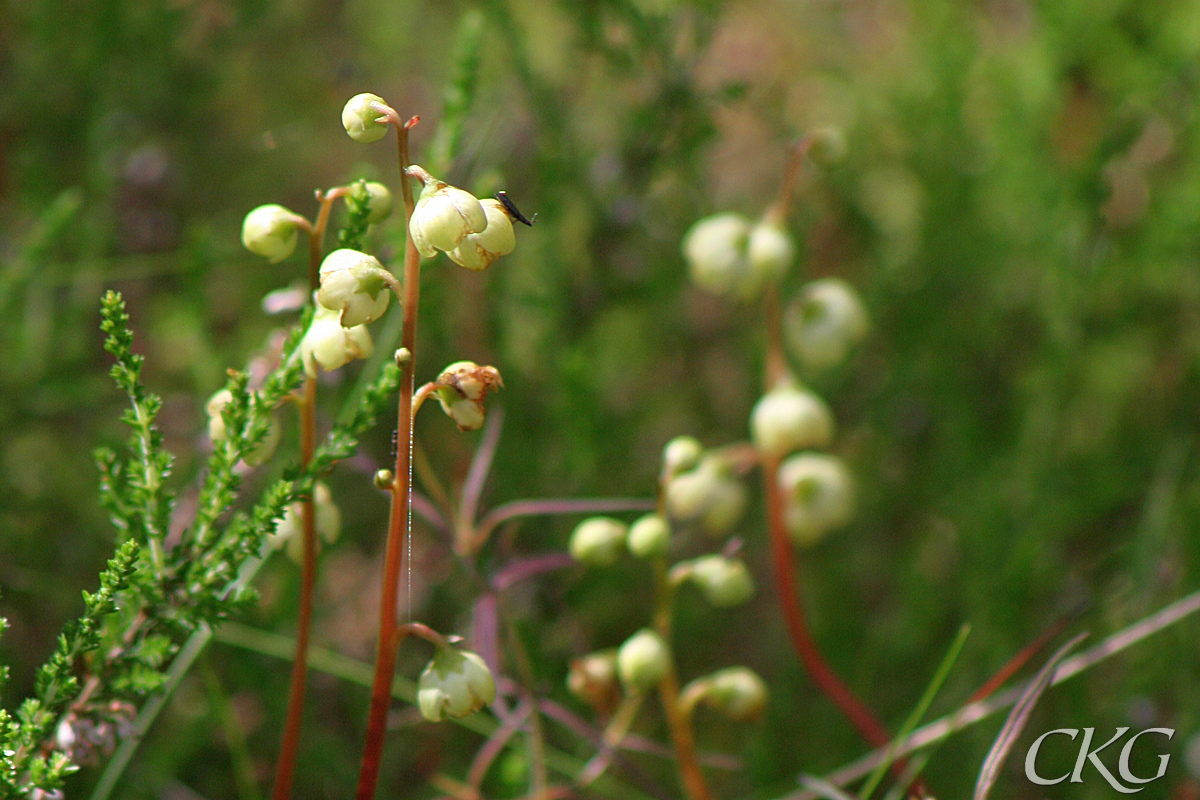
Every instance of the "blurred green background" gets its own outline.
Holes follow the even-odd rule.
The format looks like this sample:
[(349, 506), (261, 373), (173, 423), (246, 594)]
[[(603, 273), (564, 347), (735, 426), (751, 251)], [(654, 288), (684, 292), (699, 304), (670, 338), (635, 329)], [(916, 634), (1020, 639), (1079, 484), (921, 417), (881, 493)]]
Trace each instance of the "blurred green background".
[[(1200, 3), (1187, 0), (853, 0), (678, 3), (670, 0), (490, 0), (482, 3), (307, 0), (11, 0), (0, 8), (0, 610), (13, 623), (0, 648), (14, 674), (1, 699), (12, 708), (111, 549), (113, 534), (97, 504), (92, 447), (125, 438), (97, 327), (100, 291), (115, 287), (127, 296), (149, 385), (167, 399), (161, 422), (184, 496), (205, 452), (203, 402), (286, 321), (261, 311), (261, 297), (304, 276), (301, 255), (273, 267), (239, 247), (241, 216), (268, 201), (313, 215), (312, 191), (365, 175), (397, 187), (393, 148), (351, 143), (337, 118), (348, 97), (369, 90), (422, 121), (413, 133), (414, 159), (467, 189), (504, 189), (538, 225), (518, 232), (519, 248), (479, 276), (440, 260), (425, 267), (419, 380), (462, 357), (499, 367), (505, 423), (487, 498), (652, 496), (662, 443), (685, 432), (712, 446), (746, 438), (748, 412), (761, 391), (761, 311), (690, 288), (678, 243), (693, 220), (723, 209), (758, 216), (774, 196), (790, 142), (814, 126), (838, 126), (851, 144), (846, 162), (825, 174), (806, 172), (789, 224), (802, 249), (786, 295), (813, 277), (840, 275), (864, 294), (874, 329), (849, 365), (814, 381), (840, 422), (835, 448), (855, 472), (861, 505), (855, 524), (799, 559), (812, 628), (837, 670), (893, 729), (913, 705), (961, 623), (974, 631), (933, 713), (951, 711), (1018, 650), (1074, 607), (1087, 607), (1071, 628), (1105, 636), (1197, 587), (1200, 517), (1200, 224)], [(797, 665), (771, 592), (758, 486), (741, 533), (761, 590), (751, 606), (718, 612), (685, 595), (676, 637), (682, 677), (745, 662), (766, 677), (775, 698), (766, 720), (745, 728), (702, 715), (701, 746), (743, 758), (742, 771), (710, 771), (720, 798), (776, 797), (866, 749)], [(287, 664), (218, 643), (189, 677), (128, 771), (121, 797), (253, 798), (247, 775), (268, 786), (286, 697)], [(1178, 625), (1049, 694), (1030, 727), (1175, 727), (1172, 768), (1143, 798), (1200, 798), (1182, 759), (1186, 741), (1200, 729), (1200, 622)], [(566, 570), (524, 587), (508, 600), (543, 692), (587, 717), (562, 684), (570, 657), (619, 642), (646, 622), (645, 572), (632, 562), (607, 573)], [(369, 471), (388, 457), (390, 429), (382, 429), (330, 480), (345, 517), (344, 539), (323, 559), (318, 643), (369, 661), (385, 502), (370, 488)], [(355, 776), (367, 695), (362, 687), (313, 676), (297, 796), (346, 797)], [(457, 728), (427, 726), (398, 711), (380, 797), (431, 797), (430, 773), (461, 776), (482, 739)], [(465, 13), (482, 14), (477, 82), (454, 160), (430, 153)], [(446, 547), (418, 525), (415, 615), (460, 630), (470, 607)], [(959, 734), (931, 757), (927, 782), (939, 797), (966, 797), (999, 721)], [(456, 485), (478, 440), (433, 413), (419, 420), (418, 434), (437, 472)], [(281, 558), (259, 580), (264, 600), (251, 625), (292, 632), (296, 570)], [(1008, 798), (1113, 796), (1104, 781), (1032, 792), (1016, 756), (998, 791)], [(512, 547), (520, 553), (562, 549), (575, 517), (525, 524)], [(491, 797), (522, 794), (525, 766), (511, 755), (484, 786)], [(326, 426), (354, 385), (353, 366), (329, 380)], [(376, 252), (395, 265), (403, 234), (394, 219), (375, 235)], [(675, 796), (671, 764), (639, 756), (643, 769)], [(551, 726), (556, 746), (587, 757), (590, 745)], [(656, 711), (646, 712), (638, 731), (665, 739)], [(412, 677), (428, 653), (401, 658)]]

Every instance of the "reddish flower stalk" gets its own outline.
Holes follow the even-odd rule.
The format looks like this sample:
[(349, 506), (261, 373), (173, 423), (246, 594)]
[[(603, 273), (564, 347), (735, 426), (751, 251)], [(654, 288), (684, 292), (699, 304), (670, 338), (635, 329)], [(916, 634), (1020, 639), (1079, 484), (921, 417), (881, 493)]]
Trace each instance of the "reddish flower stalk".
[[(411, 629), (398, 627), (398, 594), (403, 565), (405, 537), (407, 533), (410, 507), (412, 432), (417, 316), (419, 297), (420, 257), (411, 236), (407, 236), (404, 261), (402, 346), (409, 354), (401, 365), (402, 375), (398, 408), (398, 433), (389, 523), (385, 552), (385, 565), (381, 599), (379, 636), (364, 749), (355, 800), (374, 800), (386, 731), (387, 713), (391, 703), (391, 691), (397, 648)], [(405, 233), (415, 205), (408, 169), (408, 132), (418, 118), (402, 123), (393, 109), (379, 110), (397, 128), (398, 156), (405, 213)]]
[[(314, 503), (311, 497), (301, 502), (301, 513), (303, 550), (300, 601), (295, 655), (291, 675), (288, 706), (272, 795), (273, 800), (286, 800), (290, 797), (298, 751), (306, 681), (308, 648), (312, 622), (314, 592), (316, 577), (316, 540)], [(320, 206), (317, 218), (309, 230), (309, 267), (308, 272), (310, 293), (319, 289), (319, 270), (323, 252), (323, 241), (333, 200), (345, 193), (345, 189), (340, 187), (327, 193), (316, 193)], [(306, 377), (302, 399), (298, 405), (301, 431), (301, 467), (307, 467), (315, 451), (316, 378)]]

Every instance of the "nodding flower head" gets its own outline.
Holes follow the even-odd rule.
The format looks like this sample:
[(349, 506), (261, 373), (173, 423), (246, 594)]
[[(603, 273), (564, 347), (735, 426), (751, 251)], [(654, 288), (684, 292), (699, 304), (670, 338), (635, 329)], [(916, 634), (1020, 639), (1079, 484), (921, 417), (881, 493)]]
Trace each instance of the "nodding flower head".
[[(468, 192), (428, 176), (423, 190), (415, 206), (409, 225), (409, 232), (418, 251), (427, 258), (435, 255), (437, 250), (454, 251), (467, 235), (483, 233), (490, 223), (481, 202)], [(425, 171), (412, 169), (419, 174)]]
[(786, 380), (762, 397), (756, 404), (752, 412), (751, 423), (752, 438), (757, 449), (765, 457), (780, 458), (798, 450), (825, 447), (833, 437), (834, 419), (827, 405), (814, 393), (797, 387), (792, 381)]
[(478, 271), (486, 269), (497, 258), (512, 252), (515, 248), (516, 242), (512, 219), (506, 206), (499, 200), (488, 198), (480, 201), (488, 223), (482, 232), (466, 234), (456, 248), (447, 252), (448, 257), (457, 264), (466, 268)]
[(384, 184), (376, 182), (363, 182), (368, 195), (368, 213), (367, 220), (369, 224), (379, 224), (388, 218), (392, 214), (394, 203), (391, 192)]
[(665, 557), (668, 553), (670, 544), (670, 527), (667, 521), (660, 515), (656, 513), (649, 513), (640, 518), (630, 526), (627, 538), (627, 545), (631, 553), (639, 558), (645, 559)]
[(625, 641), (618, 650), (617, 665), (619, 678), (629, 693), (646, 692), (664, 678), (671, 669), (672, 661), (669, 649), (661, 637), (650, 629), (642, 629)]
[(784, 497), (784, 521), (791, 537), (798, 545), (807, 546), (815, 544), (830, 531), (848, 523), (854, 514), (854, 495), (850, 475), (840, 459), (829, 455), (813, 453), (804, 453), (789, 457), (779, 466), (778, 483)]
[(366, 143), (374, 142), (383, 138), (387, 132), (387, 121), (378, 121), (385, 116), (378, 107), (389, 108), (382, 97), (371, 93), (361, 93), (351, 98), (344, 106), (341, 117), (343, 125), (348, 135), (356, 141)]
[(427, 720), (437, 722), (449, 717), (460, 718), (468, 715), (495, 701), (496, 691), (494, 679), (484, 660), (478, 655), (472, 652), (456, 650), (450, 647), (439, 647), (437, 652), (420, 676), (418, 686), (418, 705), (421, 713)]
[(569, 541), (568, 551), (575, 560), (593, 566), (607, 566), (615, 562), (624, 551), (627, 532), (627, 526), (616, 520), (605, 517), (592, 517), (581, 522), (573, 531)]
[(588, 654), (572, 661), (568, 670), (567, 684), (569, 691), (577, 697), (599, 711), (604, 712), (611, 711), (619, 701), (619, 684), (617, 676), (617, 650), (613, 648)]
[(709, 535), (719, 537), (731, 533), (743, 514), (747, 499), (745, 487), (727, 463), (719, 457), (710, 455), (703, 458), (695, 468), (672, 477), (665, 485), (665, 507), (671, 518), (679, 522), (695, 522)]
[(746, 252), (747, 241), (751, 228), (749, 220), (737, 213), (723, 213), (698, 220), (689, 230), (683, 240), (682, 249), (692, 280), (699, 288), (714, 294), (748, 294), (749, 284), (753, 279)]
[[(233, 398), (229, 389), (221, 389), (206, 402), (206, 412), (209, 416), (208, 429), (209, 439), (216, 445), (226, 440), (228, 433), (222, 411)], [(242, 461), (248, 466), (258, 466), (269, 460), (275, 451), (282, 435), (282, 429), (275, 415), (272, 413), (267, 431), (263, 439), (252, 451), (243, 454)]]
[(750, 231), (747, 242), (747, 255), (756, 291), (758, 286), (764, 286), (768, 283), (778, 282), (787, 272), (794, 258), (795, 246), (791, 237), (786, 231), (781, 223), (769, 218), (760, 222)]
[(671, 569), (676, 580), (690, 579), (699, 588), (711, 605), (718, 608), (728, 608), (740, 605), (748, 601), (754, 595), (755, 585), (748, 569), (742, 559), (713, 554), (699, 557), (691, 561), (682, 562)]
[(266, 204), (254, 209), (245, 216), (242, 229), (242, 241), (244, 246), (253, 253), (267, 258), (270, 263), (276, 263), (288, 257), (295, 249), (297, 241), (297, 228), (307, 222), (304, 218), (280, 205)]
[(706, 677), (698, 679), (684, 691), (688, 694), (694, 692), (699, 695), (699, 701), (719, 711), (735, 721), (751, 721), (761, 716), (766, 707), (768, 696), (767, 688), (761, 677), (747, 667), (737, 666), (719, 670)]
[[(340, 510), (334, 502), (328, 486), (322, 482), (317, 482), (314, 486), (312, 499), (314, 508), (314, 527), (319, 538), (317, 544), (324, 543), (331, 546), (340, 536), (341, 526), (341, 517)], [(267, 541), (276, 549), (286, 547), (287, 556), (294, 562), (299, 564), (303, 562), (302, 503), (294, 503), (287, 508), (284, 515)]]
[(307, 376), (316, 377), (318, 364), (326, 371), (333, 371), (355, 359), (367, 359), (373, 353), (373, 341), (365, 325), (345, 328), (340, 320), (341, 312), (317, 304), (312, 321), (300, 344), (300, 352)]
[(809, 368), (818, 369), (835, 366), (845, 360), (851, 348), (865, 337), (869, 326), (867, 313), (857, 294), (850, 285), (836, 278), (827, 278), (812, 282), (803, 287), (800, 295), (786, 310), (783, 322), (785, 341), (793, 353)]
[(478, 365), (470, 361), (460, 361), (447, 366), (442, 372), (435, 383), (438, 387), (434, 393), (445, 413), (453, 419), (460, 431), (481, 429), (485, 420), (486, 410), (484, 402), (488, 392), (504, 386), (499, 372), (494, 367)]
[(379, 318), (387, 309), (391, 293), (386, 280), (388, 276), (379, 261), (372, 256), (355, 250), (344, 248), (331, 252), (322, 262), (319, 273), (320, 287), (317, 293), (317, 301), (320, 306), (340, 313), (341, 324), (347, 328), (359, 326)]

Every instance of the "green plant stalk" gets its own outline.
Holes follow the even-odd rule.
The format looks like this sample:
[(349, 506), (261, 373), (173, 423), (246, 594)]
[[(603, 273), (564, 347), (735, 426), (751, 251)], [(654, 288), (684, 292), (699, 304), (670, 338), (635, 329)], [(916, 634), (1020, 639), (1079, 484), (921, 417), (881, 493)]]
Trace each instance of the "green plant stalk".
[(375, 794), (382, 755), (397, 650), (405, 635), (398, 632), (397, 617), (398, 594), (410, 508), (412, 433), (417, 318), (420, 282), (420, 256), (408, 228), (415, 204), (409, 176), (408, 131), (418, 118), (402, 123), (392, 110), (389, 118), (397, 131), (398, 157), (405, 214), (406, 245), (404, 262), (402, 347), (409, 352), (401, 367), (400, 397), (398, 402), (397, 443), (389, 522), (385, 551), (385, 565), (381, 596), (379, 635), (364, 749), (355, 800), (372, 800)]
[(889, 766), (893, 763), (896, 743), (903, 740), (915, 729), (933, 701), (961, 652), (970, 631), (970, 625), (963, 625), (951, 645), (921, 697), (888, 749), (887, 753), (864, 784), (859, 794), (860, 800), (867, 800), (878, 786)]

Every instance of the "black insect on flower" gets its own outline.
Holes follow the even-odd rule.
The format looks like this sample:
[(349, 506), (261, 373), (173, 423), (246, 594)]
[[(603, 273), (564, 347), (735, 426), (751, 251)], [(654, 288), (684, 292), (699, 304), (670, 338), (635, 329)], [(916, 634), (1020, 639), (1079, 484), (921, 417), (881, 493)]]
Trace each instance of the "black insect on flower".
[(532, 219), (526, 218), (515, 205), (512, 200), (508, 198), (507, 194), (503, 191), (496, 192), (496, 197), (514, 219), (528, 226), (532, 226), (537, 218), (536, 212)]

